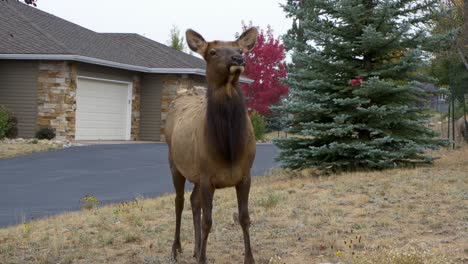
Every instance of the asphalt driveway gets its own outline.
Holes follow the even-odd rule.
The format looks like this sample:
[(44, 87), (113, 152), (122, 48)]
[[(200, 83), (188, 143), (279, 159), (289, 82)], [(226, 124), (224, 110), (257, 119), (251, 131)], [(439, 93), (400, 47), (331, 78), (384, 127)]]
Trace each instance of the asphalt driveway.
[[(129, 144), (125, 145), (100, 145), (71, 148), (44, 153), (38, 153), (10, 159), (0, 160), (0, 226), (5, 226), (66, 211), (78, 210), (80, 206), (79, 201), (85, 194), (93, 195), (104, 203), (108, 203), (134, 199), (136, 196), (153, 197), (166, 193), (173, 192), (172, 181), (167, 160), (167, 146), (163, 144)], [(273, 161), (278, 150), (272, 145), (258, 145), (256, 159), (252, 171), (252, 175), (263, 175), (266, 170), (279, 166)], [(191, 189), (191, 184), (186, 184), (187, 189)]]

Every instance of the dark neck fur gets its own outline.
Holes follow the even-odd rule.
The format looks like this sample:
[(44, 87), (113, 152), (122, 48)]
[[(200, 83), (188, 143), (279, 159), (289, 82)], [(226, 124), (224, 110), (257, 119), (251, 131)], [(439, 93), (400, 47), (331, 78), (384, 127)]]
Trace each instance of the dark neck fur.
[(237, 161), (242, 153), (246, 143), (247, 133), (247, 114), (242, 91), (238, 84), (233, 87), (232, 96), (228, 96), (223, 88), (216, 89), (212, 87), (208, 87), (207, 96), (207, 127), (206, 129), (207, 143), (214, 147), (215, 154), (227, 162), (233, 163)]

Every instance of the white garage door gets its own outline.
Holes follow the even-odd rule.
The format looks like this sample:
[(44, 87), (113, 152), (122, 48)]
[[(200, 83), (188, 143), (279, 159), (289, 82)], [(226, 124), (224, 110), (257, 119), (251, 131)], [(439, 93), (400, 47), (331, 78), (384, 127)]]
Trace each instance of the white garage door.
[(129, 83), (107, 81), (84, 78), (78, 78), (76, 105), (77, 105), (76, 114), (76, 132), (75, 136), (76, 140), (130, 140), (130, 131), (131, 89)]

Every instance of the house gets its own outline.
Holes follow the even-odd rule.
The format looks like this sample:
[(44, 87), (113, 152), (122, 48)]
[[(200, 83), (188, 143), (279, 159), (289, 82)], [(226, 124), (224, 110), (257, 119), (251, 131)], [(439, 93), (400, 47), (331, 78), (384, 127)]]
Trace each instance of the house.
[[(0, 104), (4, 105), (15, 114), (18, 120), (18, 132), (20, 137), (31, 138), (39, 128), (50, 127), (55, 129), (57, 138), (71, 140), (137, 140), (164, 141), (163, 133), (165, 117), (171, 100), (176, 96), (178, 89), (188, 89), (194, 86), (206, 86), (205, 73), (205, 62), (201, 59), (176, 50), (137, 34), (127, 33), (97, 33), (65, 20), (14, 0), (0, 1)], [(242, 79), (245, 83), (250, 80)]]

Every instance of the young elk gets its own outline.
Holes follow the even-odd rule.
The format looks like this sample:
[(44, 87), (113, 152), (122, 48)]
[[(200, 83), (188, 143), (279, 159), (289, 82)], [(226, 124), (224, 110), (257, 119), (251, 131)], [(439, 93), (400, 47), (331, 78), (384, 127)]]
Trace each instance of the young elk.
[(252, 126), (248, 117), (243, 95), (239, 85), (239, 78), (244, 69), (245, 61), (243, 54), (254, 47), (258, 33), (254, 27), (243, 33), (236, 41), (218, 41), (206, 42), (202, 36), (193, 30), (187, 30), (186, 37), (190, 49), (202, 55), (207, 64), (206, 71), (207, 89), (195, 89), (179, 96), (172, 103), (166, 120), (165, 135), (169, 149), (169, 160), (176, 193), (175, 205), (176, 211), (176, 222), (175, 237), (172, 250), (172, 255), (175, 260), (178, 254), (182, 251), (180, 239), (181, 218), (184, 202), (184, 187), (186, 179), (194, 184), (194, 188), (190, 198), (193, 216), (195, 239), (194, 256), (198, 258), (198, 263), (207, 263), (206, 252), (208, 236), (212, 225), (212, 205), (215, 189), (235, 186), (236, 190), (239, 214), (239, 221), (243, 232), (245, 251), (244, 263), (250, 264), (255, 262), (251, 251), (249, 229), (250, 221), (248, 209), (248, 203), (251, 180), (250, 172), (255, 156), (256, 144)]

